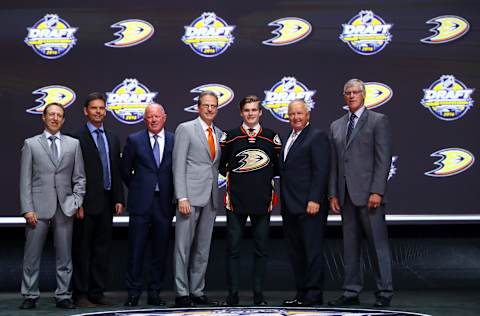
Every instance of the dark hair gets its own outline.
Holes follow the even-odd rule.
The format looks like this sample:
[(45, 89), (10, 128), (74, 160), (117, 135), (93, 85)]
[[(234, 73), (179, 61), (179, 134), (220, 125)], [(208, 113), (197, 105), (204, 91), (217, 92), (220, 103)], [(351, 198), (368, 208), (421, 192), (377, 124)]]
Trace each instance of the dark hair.
[(200, 106), (202, 97), (207, 96), (205, 95), (213, 96), (216, 100), (218, 106), (218, 98), (217, 94), (212, 91), (208, 90), (202, 92), (201, 93), (198, 98), (197, 102), (197, 106)]
[(52, 102), (45, 106), (45, 109), (44, 107), (42, 115), (46, 117), (47, 111), (51, 106), (57, 106), (61, 108), (64, 116), (65, 116), (65, 110), (63, 105), (59, 103), (55, 102)]
[(250, 103), (256, 102), (257, 104), (258, 109), (261, 111), (260, 100), (256, 95), (248, 95), (241, 100), (239, 104), (240, 110), (241, 111), (243, 111), (245, 104)]
[(95, 92), (88, 94), (84, 104), (85, 109), (86, 108), (88, 107), (90, 102), (94, 100), (101, 100), (105, 103), (106, 103), (106, 99), (104, 94), (100, 92)]

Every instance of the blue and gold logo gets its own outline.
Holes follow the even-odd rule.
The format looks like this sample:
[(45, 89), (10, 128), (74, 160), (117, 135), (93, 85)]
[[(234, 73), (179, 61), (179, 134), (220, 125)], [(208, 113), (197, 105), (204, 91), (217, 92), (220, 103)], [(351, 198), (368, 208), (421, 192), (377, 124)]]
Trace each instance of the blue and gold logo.
[(278, 28), (272, 31), (272, 34), (277, 35), (273, 38), (268, 40), (261, 42), (266, 45), (273, 46), (280, 46), (289, 45), (297, 42), (302, 40), (308, 36), (311, 32), (312, 28), (311, 24), (307, 21), (303, 19), (294, 17), (288, 17), (284, 18), (278, 19), (269, 23), (268, 26), (273, 26)]
[[(212, 91), (217, 95), (218, 99), (218, 109), (222, 108), (229, 104), (233, 100), (234, 96), (233, 90), (228, 87), (224, 85), (218, 84), (206, 84), (195, 88), (190, 91), (192, 93), (201, 93), (205, 91)], [(193, 99), (196, 103), (190, 106), (184, 108), (184, 111), (197, 113), (198, 111), (197, 100), (198, 102), (198, 95)]]
[(470, 25), (468, 21), (461, 17), (450, 15), (446, 15), (442, 16), (436, 17), (427, 21), (426, 24), (435, 24), (435, 26), (429, 30), (435, 34), (421, 40), (421, 42), (429, 44), (440, 44), (449, 42), (457, 39), (465, 35), (470, 29)]
[(434, 116), (442, 120), (449, 121), (455, 120), (461, 118), (469, 109), (473, 107), (474, 102), (471, 96), (475, 89), (468, 89), (465, 84), (451, 75), (442, 75), (439, 79), (432, 84), (428, 89), (423, 89), (424, 96), (420, 103), (429, 110)]
[(27, 28), (28, 34), (24, 42), (33, 49), (40, 56), (47, 59), (56, 59), (61, 57), (68, 53), (72, 47), (76, 44), (76, 39), (74, 35), (78, 28), (73, 28), (64, 20), (55, 14), (47, 14), (41, 19), (31, 28)]
[(129, 20), (124, 20), (111, 25), (112, 28), (121, 28), (114, 35), (119, 37), (112, 41), (105, 43), (105, 46), (117, 48), (122, 48), (134, 46), (142, 43), (148, 40), (154, 33), (154, 27), (149, 23), (145, 21), (137, 19), (127, 19)]
[(262, 106), (266, 109), (270, 111), (273, 116), (279, 120), (284, 122), (288, 122), (288, 104), (292, 101), (298, 99), (303, 99), (310, 110), (313, 109), (315, 103), (312, 98), (316, 91), (317, 90), (309, 90), (304, 84), (292, 77), (284, 77), (280, 82), (275, 83), (271, 89), (265, 91), (265, 98), (262, 102)]
[(32, 94), (39, 94), (43, 95), (35, 100), (39, 104), (26, 110), (27, 113), (36, 114), (42, 114), (45, 106), (51, 103), (57, 103), (61, 104), (65, 108), (69, 107), (76, 100), (76, 96), (75, 92), (71, 89), (67, 87), (58, 85), (53, 85), (49, 86), (43, 87), (32, 92)]
[(205, 57), (215, 57), (225, 52), (229, 46), (233, 43), (234, 38), (232, 32), (236, 26), (229, 25), (221, 18), (212, 12), (204, 12), (201, 16), (194, 20), (189, 26), (185, 26), (185, 32), (182, 40), (185, 44), (189, 45), (192, 50), (199, 55)]
[(149, 104), (153, 102), (157, 92), (151, 92), (146, 86), (142, 84), (136, 79), (125, 79), (123, 82), (115, 87), (112, 92), (107, 92), (107, 100), (106, 105), (108, 110), (112, 113), (115, 118), (123, 123), (130, 124), (135, 124), (143, 120), (145, 109)]
[(364, 104), (368, 109), (373, 109), (381, 106), (386, 103), (392, 98), (393, 94), (393, 90), (387, 85), (383, 83), (373, 82), (365, 82), (366, 95), (365, 99)]
[(344, 42), (355, 52), (362, 55), (373, 55), (379, 52), (385, 48), (387, 44), (391, 41), (392, 37), (390, 30), (393, 24), (388, 24), (379, 16), (368, 10), (362, 10), (355, 16), (350, 19), (348, 23), (342, 25), (343, 30), (339, 38)]
[(440, 159), (433, 163), (438, 166), (436, 169), (423, 173), (428, 176), (435, 177), (445, 177), (454, 175), (465, 171), (472, 166), (475, 161), (475, 159), (472, 153), (466, 150), (459, 148), (448, 148), (446, 149), (439, 150), (429, 155), (432, 157), (440, 157)]

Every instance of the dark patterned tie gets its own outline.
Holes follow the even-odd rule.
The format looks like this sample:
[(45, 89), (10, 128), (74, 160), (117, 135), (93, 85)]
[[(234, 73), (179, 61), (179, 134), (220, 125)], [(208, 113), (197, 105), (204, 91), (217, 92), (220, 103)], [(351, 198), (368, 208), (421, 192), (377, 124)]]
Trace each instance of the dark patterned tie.
[(347, 130), (346, 139), (346, 143), (348, 143), (351, 136), (353, 130), (355, 126), (355, 120), (356, 116), (353, 112), (350, 116), (349, 122)]
[(50, 147), (52, 156), (56, 164), (57, 163), (58, 163), (59, 158), (58, 155), (58, 150), (56, 142), (57, 137), (52, 135), (47, 138), (51, 141)]
[(104, 188), (105, 190), (109, 190), (111, 186), (110, 177), (110, 175), (108, 163), (108, 159), (105, 142), (104, 143), (103, 135), (104, 131), (100, 129), (97, 129), (94, 131), (97, 135), (97, 146), (100, 157), (102, 163)]

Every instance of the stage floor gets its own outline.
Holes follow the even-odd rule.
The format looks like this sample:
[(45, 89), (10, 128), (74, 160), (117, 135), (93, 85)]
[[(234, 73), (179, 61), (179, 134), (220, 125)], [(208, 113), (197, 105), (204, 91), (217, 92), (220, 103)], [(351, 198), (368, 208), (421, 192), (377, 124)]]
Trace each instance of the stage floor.
[[(456, 290), (433, 290), (429, 291), (423, 290), (417, 291), (397, 291), (392, 301), (392, 306), (387, 310), (411, 312), (435, 316), (475, 316), (480, 315), (480, 290), (470, 290), (466, 291)], [(111, 292), (107, 293), (108, 297), (116, 304), (108, 308), (79, 308), (67, 311), (55, 308), (52, 292), (43, 293), (37, 304), (36, 310), (23, 311), (18, 309), (22, 299), (19, 293), (0, 293), (0, 316), (13, 315), (74, 315), (104, 311), (125, 310), (123, 303), (126, 297), (126, 292)], [(294, 293), (285, 291), (268, 291), (265, 295), (270, 307), (279, 306), (284, 299), (293, 297)], [(373, 309), (372, 305), (374, 301), (373, 292), (363, 292), (360, 298), (362, 304), (354, 307), (361, 309)], [(241, 292), (240, 297), (241, 305), (247, 307), (252, 305), (252, 295), (248, 292)], [(165, 292), (162, 296), (167, 302), (168, 307), (173, 306), (173, 301), (174, 297), (172, 292)], [(335, 298), (340, 295), (340, 292), (331, 291), (327, 291), (324, 296), (325, 302)], [(223, 300), (225, 293), (216, 291), (207, 293), (213, 299)], [(136, 309), (150, 309), (154, 307), (147, 305), (145, 295), (141, 298), (140, 305)], [(325, 303), (324, 306), (318, 307), (327, 307)]]

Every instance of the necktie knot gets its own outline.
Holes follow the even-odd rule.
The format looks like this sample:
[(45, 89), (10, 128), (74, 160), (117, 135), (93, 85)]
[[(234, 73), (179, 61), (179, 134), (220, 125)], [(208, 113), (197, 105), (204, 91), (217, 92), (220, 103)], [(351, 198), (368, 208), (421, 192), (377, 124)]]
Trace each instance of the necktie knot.
[(53, 135), (52, 135), (48, 137), (49, 140), (53, 142), (55, 142), (55, 141), (57, 137)]
[(157, 140), (159, 136), (156, 134), (154, 135), (153, 136), (154, 140), (156, 141)]
[(99, 135), (104, 133), (104, 130), (100, 129), (95, 129), (97, 130), (93, 131)]

